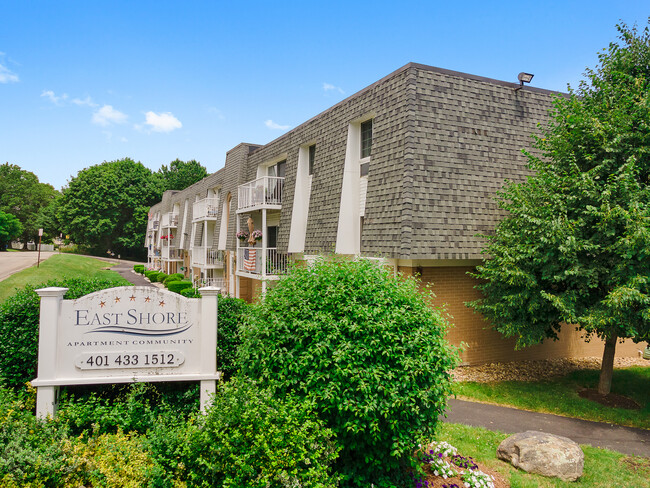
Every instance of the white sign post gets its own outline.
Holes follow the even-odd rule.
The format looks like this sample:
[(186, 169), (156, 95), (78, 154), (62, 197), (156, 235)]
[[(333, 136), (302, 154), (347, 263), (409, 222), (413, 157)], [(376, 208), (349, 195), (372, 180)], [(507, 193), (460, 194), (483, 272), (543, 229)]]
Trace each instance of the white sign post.
[(164, 290), (148, 287), (119, 287), (99, 291), (74, 300), (62, 300), (67, 288), (52, 287), (36, 290), (41, 298), (38, 367), (38, 378), (31, 382), (37, 389), (37, 413), (39, 417), (54, 416), (57, 407), (59, 386), (116, 383), (163, 381), (200, 381), (200, 402), (202, 412), (206, 408), (220, 378), (216, 361), (217, 331), (217, 296), (220, 289), (211, 287), (200, 288), (202, 299), (192, 299)]

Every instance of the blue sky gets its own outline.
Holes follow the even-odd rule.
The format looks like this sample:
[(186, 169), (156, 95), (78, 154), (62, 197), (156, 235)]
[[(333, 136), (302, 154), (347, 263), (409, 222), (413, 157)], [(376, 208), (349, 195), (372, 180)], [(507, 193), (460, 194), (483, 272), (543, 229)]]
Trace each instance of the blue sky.
[(520, 71), (535, 73), (532, 86), (565, 91), (567, 83), (576, 86), (586, 67), (596, 66), (598, 52), (615, 39), (618, 20), (645, 27), (650, 11), (647, 0), (537, 2), (511, 1), (404, 2), (366, 1), (291, 2), (151, 1), (0, 1), (0, 163), (9, 162), (35, 173), (39, 179), (60, 189), (79, 169), (128, 156), (154, 170), (176, 158), (198, 160), (212, 173), (223, 166), (226, 151), (241, 142), (264, 144), (411, 61), (513, 82)]

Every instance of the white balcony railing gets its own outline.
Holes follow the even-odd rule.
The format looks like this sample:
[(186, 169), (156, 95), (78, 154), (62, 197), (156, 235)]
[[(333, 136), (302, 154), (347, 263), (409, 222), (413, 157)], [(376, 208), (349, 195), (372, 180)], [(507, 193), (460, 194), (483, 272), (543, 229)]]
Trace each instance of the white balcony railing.
[(262, 255), (264, 251), (262, 248), (247, 247), (238, 249), (237, 270), (242, 272), (263, 275), (278, 275), (286, 273), (287, 269), (288, 258), (287, 254), (278, 252), (276, 248), (266, 248), (266, 272), (262, 273), (263, 268), (262, 261)]
[(170, 212), (162, 215), (162, 226), (163, 228), (167, 227), (171, 227), (174, 228), (178, 226), (179, 215), (176, 213)]
[(162, 258), (163, 260), (172, 261), (182, 261), (183, 259), (181, 255), (181, 251), (179, 249), (167, 247), (163, 247), (162, 250)]
[(218, 215), (218, 210), (219, 198), (206, 198), (202, 200), (198, 201), (193, 204), (193, 213), (192, 218), (193, 220), (210, 219), (216, 219)]
[(197, 288), (210, 286), (213, 287), (217, 287), (221, 288), (221, 293), (225, 295), (226, 289), (226, 280), (223, 278), (194, 278), (194, 287)]
[(224, 265), (224, 252), (213, 248), (200, 247), (194, 246), (192, 249), (192, 266), (201, 267), (222, 268)]
[(238, 209), (246, 209), (261, 206), (278, 206), (282, 205), (282, 198), (284, 177), (274, 177), (266, 176), (238, 186)]

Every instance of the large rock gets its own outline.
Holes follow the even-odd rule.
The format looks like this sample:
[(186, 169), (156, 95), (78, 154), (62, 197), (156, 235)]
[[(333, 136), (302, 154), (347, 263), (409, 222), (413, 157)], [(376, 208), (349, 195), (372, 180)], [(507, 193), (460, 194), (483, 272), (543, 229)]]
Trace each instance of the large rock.
[(514, 466), (525, 471), (551, 477), (557, 477), (565, 481), (575, 481), (582, 475), (584, 464), (584, 454), (578, 444), (567, 438), (536, 431), (528, 431), (510, 436), (501, 443), (497, 450), (497, 456), (501, 459), (509, 462)]

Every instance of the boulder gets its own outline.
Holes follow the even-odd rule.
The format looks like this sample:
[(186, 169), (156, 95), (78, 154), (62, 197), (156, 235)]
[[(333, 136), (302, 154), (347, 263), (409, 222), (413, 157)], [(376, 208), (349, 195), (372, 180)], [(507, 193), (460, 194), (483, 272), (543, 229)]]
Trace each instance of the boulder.
[(497, 456), (501, 459), (510, 463), (514, 466), (525, 471), (551, 477), (557, 477), (564, 481), (575, 481), (582, 475), (584, 464), (584, 453), (577, 443), (568, 438), (535, 431), (528, 431), (515, 434), (502, 441), (497, 450)]

